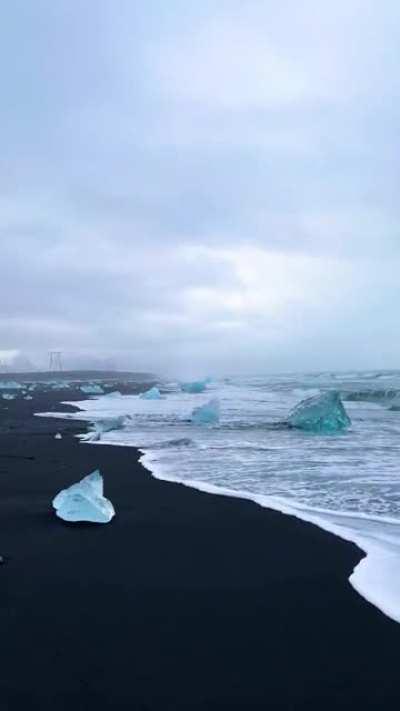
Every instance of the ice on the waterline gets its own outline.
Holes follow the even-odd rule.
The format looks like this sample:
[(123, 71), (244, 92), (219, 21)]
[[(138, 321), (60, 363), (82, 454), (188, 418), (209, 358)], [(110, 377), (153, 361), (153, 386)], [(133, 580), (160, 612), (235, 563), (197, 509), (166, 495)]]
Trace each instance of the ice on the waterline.
[(331, 391), (308, 398), (300, 402), (290, 413), (287, 422), (292, 427), (312, 432), (321, 433), (331, 433), (343, 430), (351, 425), (351, 421), (345, 409), (341, 400), (340, 395), (337, 391)]
[(13, 394), (7, 393), (3, 393), (2, 396), (3, 399), (8, 400), (14, 400), (16, 396)]
[(80, 481), (63, 490), (54, 498), (52, 503), (58, 517), (69, 522), (81, 522), (108, 523), (116, 513), (111, 502), (103, 496), (103, 478), (99, 471), (95, 470)]
[(0, 381), (0, 389), (11, 390), (23, 390), (25, 387), (21, 384), (15, 381)]
[(60, 440), (58, 439), (62, 439), (62, 437), (61, 433), (56, 433), (54, 437), (54, 438)]
[(99, 441), (103, 433), (109, 432), (115, 430), (122, 429), (125, 423), (126, 416), (122, 415), (121, 416), (106, 418), (93, 423), (91, 429), (87, 434), (81, 435), (80, 439), (83, 441)]
[(142, 399), (151, 400), (158, 400), (162, 397), (160, 392), (158, 388), (154, 386), (148, 390), (142, 393), (138, 396)]
[(52, 381), (52, 382), (48, 384), (50, 385), (52, 389), (59, 390), (68, 389), (71, 387), (70, 386), (69, 382), (65, 381)]
[(194, 424), (207, 425), (217, 424), (219, 421), (220, 411), (220, 407), (219, 400), (215, 398), (201, 406), (194, 408), (191, 416), (191, 420)]
[(104, 390), (97, 384), (88, 384), (86, 385), (82, 385), (81, 384), (80, 389), (84, 394), (102, 395), (104, 394)]
[(203, 392), (206, 388), (209, 381), (208, 377), (206, 380), (196, 381), (181, 383), (181, 391), (188, 393), (195, 394)]

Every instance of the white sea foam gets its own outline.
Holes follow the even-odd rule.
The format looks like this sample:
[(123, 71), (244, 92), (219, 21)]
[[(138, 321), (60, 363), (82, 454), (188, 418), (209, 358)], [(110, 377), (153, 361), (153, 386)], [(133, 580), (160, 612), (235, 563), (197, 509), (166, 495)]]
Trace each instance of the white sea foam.
[[(334, 436), (312, 436), (287, 430), (281, 423), (299, 396), (307, 396), (314, 388), (321, 392), (328, 387), (343, 391), (365, 390), (366, 377), (362, 374), (313, 374), (308, 376), (284, 376), (232, 379), (209, 386), (207, 393), (194, 395), (183, 393), (170, 385), (167, 398), (154, 402), (142, 400), (136, 396), (106, 397), (71, 404), (80, 406), (81, 411), (60, 416), (94, 422), (121, 415), (130, 416), (123, 430), (104, 433), (101, 443), (139, 447), (143, 453), (141, 460), (156, 478), (180, 483), (206, 492), (248, 499), (264, 507), (272, 508), (314, 524), (357, 545), (367, 554), (356, 567), (349, 581), (359, 593), (390, 617), (400, 622), (400, 485), (398, 473), (400, 414), (363, 402), (345, 403), (351, 409), (352, 427), (348, 433)], [(208, 428), (196, 427), (189, 420), (192, 409), (210, 399), (210, 391), (218, 396), (221, 406), (220, 425)], [(380, 374), (368, 374), (368, 387), (375, 390)], [(392, 373), (390, 387), (400, 388), (400, 375)]]

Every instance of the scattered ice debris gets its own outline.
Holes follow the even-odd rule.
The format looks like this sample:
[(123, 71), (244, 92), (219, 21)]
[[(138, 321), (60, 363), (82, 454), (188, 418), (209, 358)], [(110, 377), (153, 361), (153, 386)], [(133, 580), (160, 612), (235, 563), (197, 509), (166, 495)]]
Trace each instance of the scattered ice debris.
[(345, 409), (341, 400), (340, 395), (337, 391), (328, 391), (328, 392), (308, 398), (300, 402), (290, 413), (288, 419), (289, 426), (312, 432), (321, 433), (333, 433), (345, 429), (351, 425), (351, 421)]
[(118, 416), (103, 419), (93, 423), (91, 429), (87, 434), (81, 435), (81, 441), (99, 441), (103, 433), (115, 430), (122, 429), (125, 423), (126, 417), (124, 416)]
[(199, 393), (203, 392), (206, 388), (209, 378), (201, 381), (195, 381), (191, 382), (181, 383), (181, 389), (183, 392), (195, 394), (193, 393)]
[(30, 395), (25, 395), (24, 398), (24, 400), (31, 400), (34, 398)]
[(54, 437), (54, 438), (58, 440), (62, 439), (62, 437), (61, 433), (56, 433)]
[(162, 397), (160, 392), (158, 388), (155, 386), (144, 392), (138, 396), (142, 399), (151, 400), (158, 400)]
[(16, 396), (12, 394), (8, 393), (3, 393), (2, 396), (3, 399), (8, 400), (14, 400)]
[(23, 390), (24, 386), (21, 384), (15, 381), (0, 381), (0, 389), (13, 390)]
[(70, 388), (70, 386), (69, 382), (65, 381), (54, 381), (50, 383), (49, 383), (52, 389), (61, 390)]
[(209, 425), (218, 423), (220, 414), (220, 405), (218, 399), (213, 399), (201, 406), (194, 408), (191, 417), (191, 421), (195, 424), (209, 424)]
[(102, 395), (104, 394), (104, 390), (97, 384), (89, 384), (85, 385), (80, 385), (80, 390), (86, 394), (95, 394)]
[(116, 513), (111, 502), (103, 496), (103, 478), (99, 471), (95, 470), (80, 481), (63, 490), (54, 498), (52, 503), (58, 517), (66, 521), (73, 522), (79, 522), (108, 523)]

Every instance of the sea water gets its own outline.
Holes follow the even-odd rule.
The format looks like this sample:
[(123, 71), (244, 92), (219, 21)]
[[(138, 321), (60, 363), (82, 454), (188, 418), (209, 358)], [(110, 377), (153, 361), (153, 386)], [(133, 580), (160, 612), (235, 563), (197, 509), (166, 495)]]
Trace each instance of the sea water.
[[(81, 412), (63, 416), (93, 421), (123, 415), (129, 415), (122, 430), (103, 433), (101, 443), (137, 446), (143, 451), (142, 463), (158, 478), (179, 482), (203, 490), (251, 499), (259, 504), (297, 516), (358, 544), (367, 554), (352, 574), (350, 582), (365, 597), (393, 619), (400, 620), (400, 412), (396, 407), (400, 399), (400, 372), (339, 373), (319, 373), (249, 377), (227, 377), (212, 381), (204, 392), (197, 394), (183, 392), (178, 381), (159, 385), (167, 397), (158, 401), (144, 400), (137, 396), (102, 397), (72, 404), (80, 406)], [(329, 390), (339, 390), (353, 425), (346, 431), (330, 435), (315, 434), (288, 428), (284, 423), (289, 411), (302, 399)], [(220, 423), (208, 427), (196, 426), (190, 419), (193, 408), (206, 403), (211, 398), (218, 398), (220, 405)]]

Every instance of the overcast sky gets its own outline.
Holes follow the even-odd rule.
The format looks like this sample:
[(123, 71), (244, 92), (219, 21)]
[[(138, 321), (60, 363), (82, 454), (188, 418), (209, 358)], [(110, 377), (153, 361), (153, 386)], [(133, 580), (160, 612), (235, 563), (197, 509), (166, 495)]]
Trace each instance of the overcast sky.
[(49, 349), (61, 349), (71, 364), (110, 356), (121, 367), (180, 373), (400, 367), (399, 311), (400, 283), (399, 176), (400, 3), (395, 0), (167, 0), (5, 0), (1, 6), (0, 41), (1, 112), (0, 135), (0, 224), (1, 230), (0, 351), (21, 351), (40, 364)]

